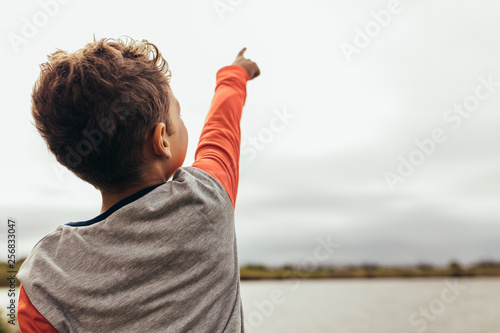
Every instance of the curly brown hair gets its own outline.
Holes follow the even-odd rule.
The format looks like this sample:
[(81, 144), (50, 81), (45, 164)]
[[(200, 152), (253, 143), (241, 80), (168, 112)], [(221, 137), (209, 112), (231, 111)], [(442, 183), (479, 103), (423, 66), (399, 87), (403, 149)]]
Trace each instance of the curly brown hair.
[(168, 91), (171, 75), (168, 65), (155, 45), (145, 40), (139, 41), (127, 37), (117, 39), (105, 38), (89, 43), (74, 53), (58, 50), (48, 56), (48, 61), (40, 66), (41, 73), (33, 88), (32, 99), (32, 113), (37, 129), (58, 161), (82, 179), (100, 190), (111, 192), (118, 192), (132, 186), (141, 184), (143, 177), (143, 166), (145, 159), (143, 148), (146, 141), (150, 139), (155, 125), (160, 122), (165, 123), (168, 135), (172, 134), (169, 122), (169, 96)]

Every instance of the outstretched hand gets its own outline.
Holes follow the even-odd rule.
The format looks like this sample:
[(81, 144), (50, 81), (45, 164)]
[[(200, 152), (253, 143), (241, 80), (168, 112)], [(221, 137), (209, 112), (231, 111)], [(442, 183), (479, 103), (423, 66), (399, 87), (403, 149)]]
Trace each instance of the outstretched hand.
[(244, 68), (247, 72), (249, 76), (249, 80), (251, 80), (259, 76), (260, 74), (260, 70), (256, 63), (244, 57), (244, 52), (246, 51), (246, 47), (244, 47), (238, 54), (232, 65), (238, 65)]

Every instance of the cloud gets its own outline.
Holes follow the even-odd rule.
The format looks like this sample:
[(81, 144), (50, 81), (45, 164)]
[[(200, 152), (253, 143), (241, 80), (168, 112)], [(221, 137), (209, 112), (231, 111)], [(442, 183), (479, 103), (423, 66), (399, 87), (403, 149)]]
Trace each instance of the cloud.
[[(322, 235), (330, 235), (342, 245), (338, 255), (332, 258), (331, 263), (341, 263), (371, 261), (382, 263), (411, 263), (422, 261), (442, 264), (454, 258), (470, 262), (485, 256), (498, 256), (498, 247), (494, 245), (494, 234), (498, 234), (500, 227), (497, 223), (500, 212), (498, 208), (498, 184), (487, 187), (498, 169), (492, 166), (487, 169), (491, 172), (482, 176), (482, 185), (470, 182), (477, 190), (472, 196), (469, 187), (455, 177), (443, 178), (441, 172), (446, 169), (449, 161), (445, 159), (441, 161), (444, 165), (434, 164), (435, 172), (428, 171), (428, 175), (419, 177), (406, 187), (394, 193), (389, 191), (380, 177), (381, 173), (372, 170), (382, 170), (387, 162), (376, 157), (376, 153), (361, 150), (356, 152), (344, 152), (316, 158), (299, 159), (293, 156), (264, 153), (250, 163), (242, 165), (239, 195), (236, 214), (241, 260), (251, 262), (264, 262), (275, 264), (281, 261), (299, 261), (315, 250), (310, 241)], [(461, 172), (465, 174), (484, 169), (492, 159), (488, 158), (462, 166)], [(461, 189), (453, 186), (455, 182), (464, 185)], [(360, 160), (372, 161), (360, 164)], [(461, 160), (468, 160), (465, 155)]]

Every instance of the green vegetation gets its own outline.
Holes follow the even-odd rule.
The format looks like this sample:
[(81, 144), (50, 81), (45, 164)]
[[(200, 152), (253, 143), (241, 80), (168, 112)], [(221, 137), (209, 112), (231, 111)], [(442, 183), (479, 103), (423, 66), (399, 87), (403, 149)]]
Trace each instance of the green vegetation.
[[(8, 273), (8, 271), (15, 271), (17, 272), (24, 261), (26, 259), (24, 258), (17, 261), (16, 262), (15, 268), (13, 269), (6, 263), (8, 262), (0, 262), (0, 287), (7, 287), (9, 286), (9, 282), (8, 277), (13, 273)], [(19, 282), (16, 278), (16, 285), (19, 286)]]
[(451, 262), (447, 267), (435, 267), (429, 264), (420, 264), (413, 266), (381, 266), (374, 264), (355, 265), (339, 267), (327, 267), (323, 266), (310, 270), (304, 269), (290, 265), (274, 268), (267, 267), (263, 265), (257, 265), (251, 264), (240, 267), (240, 274), (241, 280), (274, 279), (315, 279), (338, 278), (392, 278), (431, 277), (500, 277), (500, 262), (484, 261), (467, 267), (462, 267), (458, 262)]

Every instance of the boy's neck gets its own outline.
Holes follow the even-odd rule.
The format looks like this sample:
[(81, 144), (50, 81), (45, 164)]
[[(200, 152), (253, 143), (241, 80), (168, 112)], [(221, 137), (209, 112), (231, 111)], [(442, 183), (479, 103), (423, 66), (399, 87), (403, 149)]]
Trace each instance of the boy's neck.
[(122, 192), (116, 193), (112, 193), (101, 191), (102, 199), (102, 205), (100, 214), (104, 213), (107, 210), (120, 201), (136, 193), (145, 188), (162, 183), (168, 180), (162, 180), (158, 179), (158, 180), (149, 182), (135, 187), (130, 188)]
[(148, 168), (143, 170), (142, 178), (142, 184), (134, 186), (120, 192), (109, 192), (101, 190), (102, 200), (101, 214), (123, 199), (136, 193), (145, 188), (167, 182), (177, 169), (171, 167), (168, 163), (168, 160), (151, 157), (154, 154), (150, 151), (146, 151), (147, 157), (145, 162), (148, 166)]

